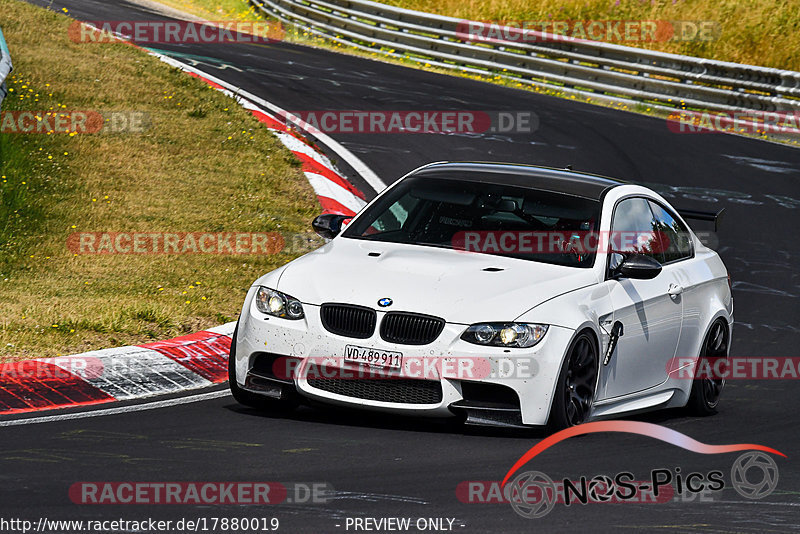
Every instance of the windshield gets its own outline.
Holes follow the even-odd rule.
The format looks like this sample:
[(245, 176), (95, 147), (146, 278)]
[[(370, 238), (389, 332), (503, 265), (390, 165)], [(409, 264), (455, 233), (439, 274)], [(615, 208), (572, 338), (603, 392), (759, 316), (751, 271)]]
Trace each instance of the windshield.
[(582, 246), (587, 235), (594, 234), (599, 220), (599, 201), (565, 194), (474, 180), (414, 176), (406, 179), (382, 197), (348, 226), (342, 235), (349, 238), (447, 248), (569, 266), (589, 268), (594, 264), (595, 251)]

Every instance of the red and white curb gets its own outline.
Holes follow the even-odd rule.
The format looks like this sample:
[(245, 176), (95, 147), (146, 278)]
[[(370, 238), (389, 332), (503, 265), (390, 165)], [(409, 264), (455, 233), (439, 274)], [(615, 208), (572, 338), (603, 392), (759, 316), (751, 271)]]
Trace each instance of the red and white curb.
[[(202, 388), (227, 381), (227, 362), (235, 323), (227, 324), (178, 338), (141, 345), (98, 350), (65, 357), (30, 360), (0, 364), (0, 414), (14, 414), (135, 399)], [(302, 170), (315, 192), (324, 212), (355, 215), (366, 203), (364, 194), (346, 180), (327, 156), (307, 141), (298, 131), (277, 118), (291, 116), (277, 106), (190, 66), (147, 49), (151, 55), (202, 80), (231, 97), (267, 126), (302, 163)], [(315, 135), (316, 139), (345, 161), (377, 192), (386, 186), (363, 162), (333, 139), (321, 133)]]
[(305, 140), (294, 133), (290, 128), (248, 101), (243, 101), (242, 105), (246, 108), (272, 131), (275, 136), (302, 162), (302, 171), (317, 195), (320, 204), (326, 213), (337, 213), (345, 215), (355, 215), (366, 203), (364, 194), (357, 189), (338, 173), (335, 167), (327, 157), (318, 151)]
[(134, 399), (206, 387), (227, 381), (227, 361), (235, 322), (170, 340), (139, 345), (99, 350), (71, 356), (7, 363), (0, 365), (0, 414), (14, 414), (72, 406), (80, 406)]

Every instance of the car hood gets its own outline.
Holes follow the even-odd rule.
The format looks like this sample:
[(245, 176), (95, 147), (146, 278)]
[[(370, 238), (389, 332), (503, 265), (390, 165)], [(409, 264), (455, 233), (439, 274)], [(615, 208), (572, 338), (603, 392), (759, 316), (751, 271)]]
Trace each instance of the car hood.
[[(469, 324), (482, 321), (512, 321), (528, 310), (549, 299), (597, 282), (592, 270), (546, 264), (524, 260), (424, 246), (385, 243), (345, 238), (337, 238), (321, 248), (286, 265), (275, 288), (308, 304), (319, 305), (326, 302), (349, 303), (387, 311), (409, 311), (441, 317), (452, 323)], [(376, 301), (388, 297), (394, 302), (391, 306), (380, 308)]]

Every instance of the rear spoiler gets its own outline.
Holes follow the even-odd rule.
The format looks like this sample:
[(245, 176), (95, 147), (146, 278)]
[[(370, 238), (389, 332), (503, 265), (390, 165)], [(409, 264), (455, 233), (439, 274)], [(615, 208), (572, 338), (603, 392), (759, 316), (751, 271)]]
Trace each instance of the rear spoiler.
[(715, 232), (719, 230), (719, 225), (725, 210), (724, 207), (717, 212), (711, 212), (692, 210), (678, 210), (678, 212), (683, 218), (697, 220), (714, 222)]

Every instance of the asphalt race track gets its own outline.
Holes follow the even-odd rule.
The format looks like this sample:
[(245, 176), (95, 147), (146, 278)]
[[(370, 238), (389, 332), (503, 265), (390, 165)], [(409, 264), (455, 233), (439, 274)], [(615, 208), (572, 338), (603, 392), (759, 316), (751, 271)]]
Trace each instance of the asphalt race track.
[[(747, 500), (728, 487), (708, 499), (679, 497), (666, 503), (559, 505), (543, 519), (523, 519), (506, 504), (460, 503), (455, 490), (461, 481), (500, 480), (515, 461), (541, 438), (540, 434), (466, 430), (452, 423), (306, 408), (288, 417), (267, 416), (239, 406), (227, 395), (146, 410), (141, 405), (123, 413), (9, 426), (0, 429), (1, 516), (53, 519), (239, 517), (278, 517), (283, 532), (344, 532), (347, 517), (453, 518), (456, 532), (612, 531), (781, 532), (800, 530), (800, 417), (797, 380), (728, 381), (718, 415), (706, 419), (691, 418), (678, 411), (644, 415), (637, 419), (661, 424), (709, 444), (756, 443), (775, 448), (788, 456), (776, 459), (781, 474), (777, 490), (764, 500)], [(266, 45), (163, 45), (161, 50), (289, 110), (483, 110), (534, 111), (541, 123), (535, 133), (452, 135), (416, 134), (333, 134), (388, 183), (423, 163), (444, 160), (508, 161), (575, 168), (651, 185), (678, 207), (727, 210), (717, 246), (734, 280), (735, 324), (732, 353), (736, 356), (798, 357), (800, 299), (800, 249), (795, 230), (800, 220), (800, 151), (795, 148), (721, 134), (681, 135), (669, 131), (666, 121), (284, 43)], [(169, 505), (75, 505), (68, 496), (69, 486), (78, 481), (243, 481), (326, 482), (336, 489), (327, 503), (283, 503), (268, 507)], [(723, 470), (727, 481), (736, 454), (700, 455), (647, 437), (619, 434), (597, 434), (564, 441), (526, 466), (560, 480), (630, 471), (643, 481), (654, 468), (679, 469), (684, 473)], [(71, 16), (84, 20), (151, 20), (163, 18), (132, 4), (114, 0), (54, 0), (52, 9), (68, 8)], [(371, 197), (374, 193), (364, 182), (354, 182)]]

